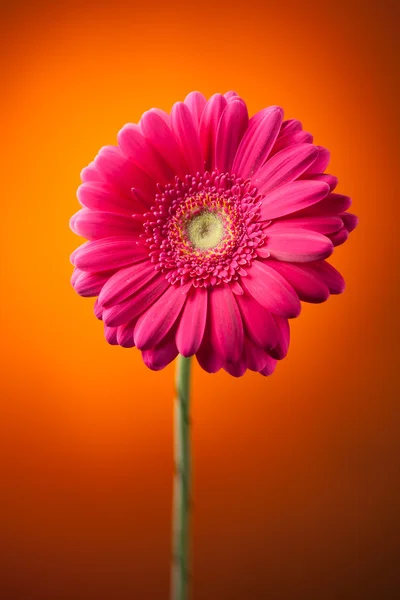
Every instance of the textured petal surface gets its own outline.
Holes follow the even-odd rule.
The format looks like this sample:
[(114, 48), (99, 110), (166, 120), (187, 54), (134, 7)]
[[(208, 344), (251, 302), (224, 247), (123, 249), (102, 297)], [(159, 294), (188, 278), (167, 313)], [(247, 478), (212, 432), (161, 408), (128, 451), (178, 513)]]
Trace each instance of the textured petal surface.
[(195, 125), (198, 129), (202, 114), (207, 101), (203, 94), (197, 91), (193, 92), (189, 93), (186, 97), (184, 101), (185, 105), (189, 108)]
[(150, 350), (144, 350), (142, 353), (143, 360), (147, 367), (155, 371), (163, 369), (175, 359), (178, 354), (178, 350), (174, 338), (174, 333), (172, 330), (160, 343)]
[(237, 149), (247, 127), (248, 123), (248, 113), (246, 105), (242, 101), (238, 100), (233, 95), (233, 100), (229, 102), (221, 116), (218, 127), (216, 136), (215, 159), (216, 168), (223, 172), (227, 172), (231, 170), (233, 162)]
[(318, 151), (316, 147), (311, 144), (299, 144), (283, 149), (266, 162), (264, 166), (257, 172), (254, 178), (254, 182), (260, 194), (265, 194), (282, 185), (290, 183), (297, 179), (315, 160), (318, 155)]
[(300, 313), (301, 307), (299, 299), (296, 293), (283, 277), (273, 269), (266, 264), (256, 260), (248, 271), (248, 275), (242, 279), (243, 285), (258, 303), (273, 313), (284, 317), (291, 318), (297, 317)]
[(278, 220), (268, 228), (268, 231), (279, 228), (300, 228), (315, 231), (324, 234), (333, 233), (342, 227), (342, 219), (338, 216), (314, 216), (294, 217), (290, 216)]
[(99, 296), (99, 302), (105, 307), (122, 302), (127, 298), (132, 295), (154, 278), (157, 274), (153, 264), (147, 260), (135, 265), (121, 269), (114, 275), (108, 279), (107, 283), (103, 287)]
[(203, 173), (204, 169), (204, 164), (199, 136), (191, 115), (189, 108), (182, 102), (177, 102), (173, 107), (171, 113), (171, 128), (177, 139), (182, 153), (185, 157), (190, 173), (194, 174), (198, 172)]
[(210, 291), (209, 299), (210, 305), (210, 337), (212, 345), (215, 347), (217, 353), (221, 356), (222, 360), (232, 362), (239, 360), (243, 349), (243, 327), (241, 315), (230, 287), (226, 286), (218, 286)]
[(274, 359), (281, 360), (286, 356), (289, 348), (290, 338), (290, 329), (288, 320), (279, 316), (274, 315), (274, 319), (277, 327), (278, 335), (278, 340), (276, 345), (274, 349), (269, 352), (269, 353)]
[(84, 270), (101, 271), (105, 271), (120, 268), (148, 258), (148, 249), (141, 245), (137, 245), (133, 239), (128, 237), (110, 237), (86, 243), (79, 247), (71, 256), (71, 262), (77, 267)]
[(199, 133), (203, 156), (205, 163), (205, 169), (209, 170), (214, 168), (215, 156), (215, 147), (218, 125), (223, 112), (227, 104), (226, 99), (220, 94), (214, 94), (208, 101), (203, 111), (201, 119)]
[(87, 182), (80, 185), (77, 191), (77, 196), (80, 204), (88, 208), (94, 210), (111, 212), (124, 214), (129, 216), (135, 211), (130, 191), (128, 194), (124, 194), (111, 185), (105, 182)]
[(175, 174), (184, 177), (188, 172), (188, 167), (177, 141), (171, 130), (163, 118), (153, 110), (149, 110), (143, 114), (140, 124), (144, 136), (150, 141), (153, 146), (161, 155), (173, 170)]
[(194, 355), (198, 350), (201, 344), (203, 337), (206, 323), (208, 295), (206, 288), (198, 288), (193, 290), (188, 295), (178, 326), (176, 336), (176, 342), (178, 350), (183, 356), (188, 357)]
[(275, 322), (269, 312), (262, 306), (249, 294), (245, 294), (236, 298), (242, 317), (246, 334), (252, 341), (260, 347), (266, 349), (271, 349), (276, 345), (278, 336)]
[(77, 269), (74, 273), (74, 278), (71, 282), (76, 292), (83, 297), (93, 297), (98, 295), (104, 285), (108, 280), (110, 276), (110, 272), (104, 273), (96, 273), (81, 271)]
[(73, 232), (90, 240), (94, 240), (106, 237), (117, 236), (128, 236), (137, 237), (139, 233), (143, 230), (142, 222), (134, 218), (123, 215), (110, 212), (81, 209), (70, 219), (70, 226)]
[(328, 287), (320, 277), (306, 264), (296, 264), (269, 260), (268, 265), (272, 267), (286, 279), (296, 292), (301, 300), (312, 303), (320, 303), (326, 301), (329, 296), (329, 291)]
[(308, 262), (326, 258), (333, 252), (333, 246), (330, 240), (325, 236), (314, 231), (296, 228), (287, 228), (283, 227), (276, 229), (271, 228), (267, 229), (267, 240), (266, 247), (269, 252), (271, 257), (282, 261), (297, 262)]
[(331, 294), (338, 294), (342, 293), (345, 289), (345, 282), (342, 276), (332, 265), (327, 262), (323, 260), (312, 263), (308, 263), (307, 267), (313, 271), (316, 275), (322, 279), (327, 286)]
[(329, 187), (325, 182), (309, 181), (296, 181), (280, 187), (271, 192), (267, 193), (261, 201), (260, 212), (261, 220), (270, 220), (290, 214), (320, 202), (329, 192)]

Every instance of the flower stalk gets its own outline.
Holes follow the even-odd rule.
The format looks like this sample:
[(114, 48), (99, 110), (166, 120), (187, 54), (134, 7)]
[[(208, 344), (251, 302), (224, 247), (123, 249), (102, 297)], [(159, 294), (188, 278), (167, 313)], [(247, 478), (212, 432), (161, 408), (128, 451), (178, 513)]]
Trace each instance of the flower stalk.
[(175, 449), (174, 453), (175, 465), (173, 505), (173, 556), (171, 590), (171, 600), (187, 600), (189, 592), (189, 527), (190, 505), (190, 472), (191, 468), (190, 451), (190, 377), (191, 359), (178, 355), (176, 369), (176, 390), (174, 430), (175, 442)]

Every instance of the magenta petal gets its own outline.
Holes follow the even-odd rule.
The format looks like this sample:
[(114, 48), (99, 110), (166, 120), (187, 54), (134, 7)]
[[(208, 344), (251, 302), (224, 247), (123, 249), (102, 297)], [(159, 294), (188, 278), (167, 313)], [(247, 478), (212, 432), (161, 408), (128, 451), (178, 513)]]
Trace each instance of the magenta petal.
[(97, 319), (102, 320), (104, 311), (102, 306), (98, 303), (98, 297), (95, 301), (94, 306), (94, 313)]
[(277, 327), (278, 335), (278, 340), (276, 346), (269, 353), (271, 357), (278, 360), (282, 360), (287, 354), (289, 348), (290, 338), (290, 328), (288, 320), (284, 318), (274, 315), (274, 319)]
[(174, 173), (157, 151), (156, 152), (142, 134), (140, 126), (133, 124), (126, 124), (119, 132), (117, 138), (120, 147), (124, 156), (128, 158), (158, 183), (164, 184), (173, 179)]
[(234, 362), (240, 359), (243, 347), (243, 327), (241, 315), (236, 302), (233, 293), (228, 285), (220, 285), (210, 290), (209, 297), (210, 321), (210, 339), (217, 352), (221, 357), (223, 361)]
[(130, 265), (148, 258), (148, 248), (136, 244), (134, 239), (130, 237), (121, 236), (119, 237), (109, 237), (85, 243), (75, 250), (71, 257), (71, 262), (77, 267), (84, 270), (101, 271), (111, 270)]
[(134, 203), (132, 202), (131, 193), (124, 194), (111, 185), (105, 182), (88, 182), (80, 185), (77, 191), (77, 196), (81, 205), (93, 210), (105, 211), (130, 215), (134, 212)]
[(327, 286), (331, 294), (340, 294), (344, 292), (345, 288), (345, 282), (341, 274), (330, 264), (324, 260), (306, 264), (308, 265), (306, 266), (313, 271), (318, 277), (322, 279)]
[(83, 168), (80, 174), (81, 181), (85, 183), (88, 182), (98, 182), (103, 180), (102, 176), (100, 174), (96, 168), (93, 160), (89, 165)]
[(312, 205), (295, 215), (297, 216), (325, 216), (338, 215), (347, 210), (351, 204), (351, 199), (347, 196), (340, 194), (331, 192), (319, 202)]
[(254, 184), (257, 188), (259, 193), (265, 194), (282, 185), (290, 183), (297, 179), (313, 162), (318, 154), (317, 148), (311, 144), (298, 144), (284, 149), (279, 152), (269, 159), (261, 169), (257, 173), (253, 179)]
[(110, 326), (115, 327), (126, 323), (142, 313), (154, 304), (170, 285), (166, 279), (162, 275), (158, 275), (149, 282), (137, 292), (123, 301), (104, 310), (103, 318), (105, 323)]
[(199, 92), (196, 91), (189, 93), (186, 97), (184, 101), (185, 105), (189, 108), (195, 125), (197, 129), (198, 129), (203, 111), (207, 101), (203, 94)]
[(128, 322), (130, 323), (122, 325), (117, 328), (117, 341), (120, 346), (126, 348), (130, 348), (134, 347), (134, 339), (133, 335), (135, 323), (135, 321)]
[(209, 339), (210, 319), (207, 319), (206, 332), (203, 341), (199, 349), (196, 354), (196, 357), (200, 365), (206, 372), (211, 373), (216, 373), (222, 368), (223, 362), (222, 358), (218, 354)]
[(178, 354), (178, 350), (174, 338), (174, 331), (172, 330), (158, 345), (151, 349), (142, 351), (142, 358), (147, 367), (155, 371), (163, 369), (175, 359)]
[(182, 153), (185, 157), (189, 168), (189, 172), (193, 174), (204, 172), (204, 164), (197, 127), (195, 127), (189, 108), (183, 102), (178, 102), (172, 107), (171, 116), (171, 128), (177, 139)]
[(149, 110), (143, 114), (141, 121), (141, 127), (145, 136), (178, 176), (183, 177), (188, 173), (188, 168), (184, 157), (179, 147), (177, 140), (163, 118), (153, 110)]
[(235, 377), (240, 377), (244, 375), (247, 369), (247, 362), (246, 357), (244, 354), (240, 359), (232, 363), (230, 362), (225, 362), (223, 365), (224, 370), (231, 375)]
[(233, 91), (229, 91), (225, 93), (224, 96), (227, 101), (230, 100), (234, 99), (234, 98), (238, 97), (238, 96), (237, 92)]
[(271, 151), (271, 156), (275, 155), (278, 152), (285, 148), (296, 144), (300, 144), (307, 143), (312, 144), (313, 140), (313, 136), (309, 132), (303, 131), (291, 131), (287, 133), (279, 136)]
[(256, 259), (249, 268), (247, 276), (242, 278), (241, 283), (254, 298), (257, 302), (273, 313), (288, 318), (292, 318), (297, 317), (300, 313), (301, 307), (299, 299), (295, 291), (282, 276), (266, 264)]
[(106, 325), (104, 325), (104, 330), (106, 341), (111, 345), (118, 345), (117, 337), (118, 329), (117, 327), (109, 327)]
[(320, 303), (327, 300), (329, 296), (329, 290), (326, 284), (315, 273), (312, 268), (309, 268), (307, 264), (296, 264), (270, 260), (269, 259), (268, 264), (284, 277), (293, 288), (299, 296), (300, 300), (312, 303)]
[(338, 183), (338, 179), (337, 177), (330, 174), (327, 174), (323, 173), (325, 174), (309, 175), (305, 175), (304, 177), (304, 173), (299, 179), (306, 179), (316, 181), (322, 181), (328, 184), (331, 192), (336, 188)]
[(340, 230), (334, 233), (329, 235), (330, 240), (331, 240), (334, 247), (341, 245), (346, 242), (349, 236), (349, 233), (347, 229), (343, 226)]
[(277, 332), (275, 322), (268, 310), (261, 306), (251, 295), (247, 294), (236, 298), (243, 320), (245, 331), (251, 340), (260, 347), (264, 349), (269, 349), (274, 347), (277, 342)]
[(102, 289), (99, 296), (99, 302), (105, 307), (122, 302), (139, 290), (157, 275), (154, 264), (147, 260), (126, 268), (121, 269), (111, 277), (108, 280)]
[(120, 236), (136, 236), (143, 231), (143, 223), (129, 216), (110, 212), (89, 210), (90, 209), (81, 209), (70, 219), (70, 226), (73, 232), (90, 240), (100, 239), (105, 237)]
[(282, 121), (283, 115), (283, 111), (280, 107), (272, 106), (265, 110), (260, 120), (252, 127), (249, 126), (240, 144), (232, 166), (232, 172), (239, 177), (247, 178), (253, 176), (266, 160), (277, 138)]
[(231, 170), (233, 162), (237, 149), (247, 127), (248, 123), (248, 113), (246, 105), (241, 101), (237, 100), (234, 95), (234, 98), (226, 107), (220, 119), (216, 135), (215, 158), (215, 165), (218, 170), (223, 173)]
[(76, 292), (83, 297), (93, 297), (98, 295), (104, 285), (110, 277), (110, 273), (96, 273), (81, 271), (78, 268), (74, 273), (74, 277), (73, 286)]
[(252, 342), (249, 338), (245, 338), (244, 343), (244, 353), (246, 358), (247, 366), (251, 371), (260, 372), (265, 367), (268, 361), (269, 355), (261, 348)]
[(307, 262), (327, 258), (333, 251), (333, 246), (329, 238), (314, 231), (292, 228), (285, 228), (282, 222), (282, 228), (267, 229), (267, 240), (266, 247), (269, 252), (271, 257), (281, 261), (298, 262)]
[(270, 220), (290, 214), (320, 202), (329, 192), (329, 187), (325, 182), (309, 181), (294, 181), (294, 182), (284, 185), (265, 195), (261, 202), (260, 211), (260, 220)]
[(300, 131), (303, 129), (302, 124), (299, 120), (293, 119), (290, 119), (283, 121), (282, 124), (278, 138), (279, 141), (279, 138), (288, 134)]
[(318, 150), (318, 156), (311, 166), (305, 171), (305, 175), (311, 175), (323, 173), (327, 167), (329, 163), (330, 157), (330, 152), (325, 148), (321, 146), (315, 146)]
[(346, 212), (339, 215), (342, 220), (343, 224), (345, 228), (349, 233), (353, 231), (356, 227), (358, 223), (358, 217), (355, 215), (351, 213)]
[(309, 216), (299, 217), (294, 217), (291, 215), (275, 221), (266, 231), (268, 231), (279, 228), (300, 228), (315, 231), (324, 234), (333, 233), (342, 227), (342, 219), (338, 216), (317, 216), (313, 217)]
[(207, 313), (207, 300), (208, 296), (205, 288), (200, 287), (196, 289), (192, 289), (187, 298), (178, 326), (176, 336), (176, 343), (180, 354), (186, 357), (194, 355), (198, 350), (201, 344), (203, 337), (206, 323)]
[(277, 360), (269, 356), (267, 359), (266, 365), (264, 367), (259, 373), (265, 376), (270, 376), (274, 371), (276, 367), (277, 361)]
[(180, 288), (170, 285), (165, 292), (139, 319), (135, 327), (134, 336), (136, 346), (141, 350), (146, 350), (150, 349), (159, 343), (164, 338), (176, 321), (182, 309), (187, 297), (181, 292)]
[(206, 170), (212, 170), (215, 165), (215, 147), (218, 125), (223, 112), (227, 104), (226, 99), (220, 94), (214, 94), (208, 101), (203, 111), (200, 123), (199, 133), (203, 156)]

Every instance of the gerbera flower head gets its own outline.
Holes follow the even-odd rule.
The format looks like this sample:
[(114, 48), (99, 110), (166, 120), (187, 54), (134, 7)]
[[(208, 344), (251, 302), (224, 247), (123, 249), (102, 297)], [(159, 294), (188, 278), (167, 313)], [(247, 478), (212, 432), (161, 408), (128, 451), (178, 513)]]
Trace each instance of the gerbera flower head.
[(289, 349), (289, 319), (299, 316), (302, 301), (318, 303), (344, 290), (343, 278), (326, 260), (336, 246), (343, 243), (357, 223), (356, 217), (347, 211), (351, 203), (349, 197), (334, 192), (337, 178), (325, 173), (329, 160), (329, 151), (313, 144), (312, 137), (296, 119), (283, 120), (283, 110), (276, 106), (268, 107), (249, 118), (246, 104), (236, 93), (216, 94), (207, 101), (200, 92), (191, 92), (183, 102), (176, 103), (169, 114), (157, 109), (146, 111), (138, 124), (126, 124), (118, 134), (118, 146), (104, 146), (91, 164), (82, 171), (78, 199), (83, 207), (71, 219), (71, 230), (89, 240), (72, 253), (74, 289), (82, 296), (96, 296), (95, 315), (104, 322), (105, 336), (109, 343), (140, 349), (146, 366), (155, 370), (162, 369), (180, 353), (184, 356), (196, 355), (201, 366), (210, 373), (222, 368), (234, 376), (241, 376), (248, 368), (268, 376)]

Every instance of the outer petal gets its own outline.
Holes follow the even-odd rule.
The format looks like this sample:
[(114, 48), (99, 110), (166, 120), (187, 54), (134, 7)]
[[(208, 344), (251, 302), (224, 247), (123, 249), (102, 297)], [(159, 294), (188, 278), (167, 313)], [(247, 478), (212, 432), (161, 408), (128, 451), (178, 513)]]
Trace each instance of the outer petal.
[(205, 166), (206, 170), (211, 170), (214, 168), (215, 146), (218, 125), (223, 112), (227, 104), (226, 99), (220, 94), (214, 94), (208, 101), (203, 111), (201, 119), (199, 132)]
[(308, 265), (306, 266), (313, 271), (318, 277), (322, 279), (327, 286), (331, 294), (339, 294), (343, 292), (345, 288), (345, 282), (341, 274), (330, 264), (324, 260), (306, 264)]
[(327, 167), (329, 163), (330, 159), (330, 151), (322, 146), (317, 146), (318, 152), (318, 156), (316, 160), (309, 167), (305, 173), (305, 176), (323, 173)]
[(277, 326), (278, 332), (278, 340), (277, 344), (274, 349), (269, 352), (271, 357), (278, 360), (282, 360), (287, 354), (289, 348), (290, 338), (290, 329), (288, 320), (284, 318), (274, 315), (274, 319)]
[(282, 186), (267, 194), (262, 200), (260, 208), (260, 220), (270, 220), (290, 214), (320, 202), (329, 192), (329, 187), (325, 182), (309, 181), (296, 181)]
[(134, 347), (134, 340), (133, 333), (136, 320), (134, 320), (117, 328), (117, 341), (120, 346), (126, 348), (130, 348)]
[(333, 251), (333, 246), (330, 240), (325, 236), (319, 233), (312, 231), (294, 228), (286, 228), (274, 229), (272, 227), (267, 229), (267, 242), (265, 247), (269, 252), (271, 257), (281, 261), (298, 262), (307, 262), (327, 258)]
[(307, 143), (312, 144), (313, 140), (313, 136), (309, 132), (303, 131), (296, 131), (292, 132), (289, 132), (284, 135), (280, 136), (277, 140), (271, 152), (271, 156), (275, 155), (276, 153), (289, 146), (296, 144), (300, 144)]
[(272, 106), (265, 110), (261, 118), (253, 126), (249, 126), (241, 142), (234, 160), (232, 168), (232, 172), (241, 177), (246, 178), (253, 176), (266, 160), (277, 138), (282, 121), (283, 115), (283, 111), (280, 107)]
[(225, 285), (220, 285), (209, 291), (210, 313), (210, 341), (223, 361), (233, 362), (238, 361), (242, 353), (243, 347), (243, 327), (241, 315), (233, 294), (229, 286)]
[(187, 164), (173, 133), (163, 118), (153, 110), (149, 110), (143, 114), (140, 124), (144, 135), (170, 166), (176, 175), (183, 177), (189, 172)]
[(249, 269), (247, 276), (242, 278), (241, 283), (253, 297), (260, 304), (273, 313), (288, 318), (292, 318), (297, 317), (300, 313), (301, 307), (299, 299), (296, 293), (283, 277), (265, 263), (255, 260)]
[(201, 344), (203, 337), (206, 323), (207, 313), (207, 302), (208, 296), (206, 288), (200, 288), (190, 290), (179, 322), (176, 335), (176, 342), (178, 350), (183, 356), (188, 357), (194, 355), (198, 350)]
[(356, 227), (358, 223), (358, 217), (351, 213), (345, 212), (340, 215), (340, 218), (343, 220), (343, 224), (346, 229), (349, 233), (353, 231)]
[(76, 292), (83, 297), (93, 297), (98, 295), (104, 285), (110, 277), (110, 273), (94, 273), (77, 270), (73, 273), (73, 283), (71, 282)]
[(299, 296), (300, 300), (313, 303), (321, 303), (328, 299), (329, 295), (329, 290), (326, 284), (315, 273), (312, 268), (309, 268), (307, 264), (291, 264), (272, 260), (268, 260), (268, 265), (278, 271), (290, 284)]
[(216, 373), (222, 368), (223, 362), (222, 358), (217, 353), (215, 349), (211, 344), (208, 338), (204, 339), (204, 340), (196, 354), (196, 357), (200, 365), (206, 372), (211, 373)]
[(351, 199), (347, 196), (335, 193), (330, 193), (319, 202), (309, 206), (296, 213), (296, 216), (320, 216), (318, 215), (327, 216), (338, 215), (348, 209), (351, 204)]
[(332, 233), (341, 228), (342, 224), (341, 218), (337, 216), (315, 216), (293, 217), (290, 215), (289, 217), (285, 217), (276, 221), (269, 229), (286, 228), (298, 228), (310, 230), (325, 234)]
[(297, 179), (315, 160), (318, 155), (318, 151), (316, 147), (311, 144), (297, 144), (284, 149), (279, 152), (266, 162), (264, 166), (258, 171), (253, 180), (260, 194), (265, 194), (282, 185), (290, 183)]
[(141, 221), (128, 216), (110, 212), (100, 211), (95, 211), (87, 209), (81, 209), (70, 219), (70, 227), (74, 233), (91, 240), (114, 236), (127, 236), (138, 237), (138, 235), (143, 229), (143, 225)]
[(198, 132), (194, 124), (189, 108), (183, 102), (179, 102), (173, 105), (171, 113), (171, 128), (177, 139), (182, 153), (185, 157), (187, 163), (191, 174), (204, 173), (204, 165)]
[(221, 116), (218, 127), (216, 136), (215, 159), (215, 166), (221, 172), (230, 172), (236, 152), (240, 142), (246, 130), (248, 123), (248, 113), (246, 105), (240, 100), (233, 96), (233, 100), (229, 102)]
[(134, 333), (134, 338), (136, 346), (141, 350), (148, 350), (160, 343), (173, 326), (181, 311), (186, 300), (186, 295), (182, 293), (181, 288), (170, 285), (165, 292), (139, 319), (136, 325)]
[(277, 363), (276, 359), (272, 358), (273, 357), (268, 357), (266, 364), (262, 371), (260, 371), (260, 374), (267, 376), (271, 375), (274, 371)]
[(104, 329), (105, 337), (107, 341), (110, 345), (118, 345), (117, 337), (118, 329), (117, 327), (109, 327), (106, 325), (104, 325)]
[(275, 323), (269, 311), (262, 306), (249, 294), (236, 297), (237, 302), (242, 316), (246, 334), (255, 344), (264, 349), (270, 349), (276, 346), (278, 335)]
[(130, 265), (148, 258), (148, 249), (143, 246), (136, 244), (134, 238), (121, 236), (119, 237), (109, 237), (85, 243), (75, 250), (71, 256), (71, 262), (77, 267), (83, 270), (102, 271), (107, 271)]
[(195, 125), (198, 129), (202, 114), (207, 101), (203, 94), (197, 91), (193, 91), (187, 95), (184, 101), (185, 105), (189, 108)]
[(147, 367), (155, 371), (163, 369), (175, 359), (178, 354), (178, 350), (174, 338), (174, 332), (173, 330), (156, 346), (149, 350), (144, 350), (142, 353), (143, 360)]
[(349, 233), (347, 229), (343, 226), (340, 230), (334, 233), (329, 235), (330, 240), (331, 240), (334, 247), (341, 245), (346, 242), (349, 236)]
[(154, 264), (147, 260), (135, 265), (121, 269), (111, 277), (103, 287), (99, 296), (99, 302), (106, 307), (122, 302), (138, 291), (158, 274), (154, 267)]
[(233, 363), (227, 362), (224, 363), (223, 367), (226, 372), (235, 377), (240, 377), (244, 375), (247, 369), (247, 364), (246, 355), (243, 353), (242, 357), (237, 361)]
[(268, 362), (269, 356), (267, 352), (255, 344), (249, 339), (245, 337), (244, 347), (247, 365), (248, 368), (253, 371), (259, 372), (263, 370)]
[(135, 206), (130, 192), (124, 194), (110, 184), (105, 182), (87, 182), (80, 185), (77, 191), (77, 196), (81, 205), (93, 210), (105, 211), (130, 215), (135, 212)]

